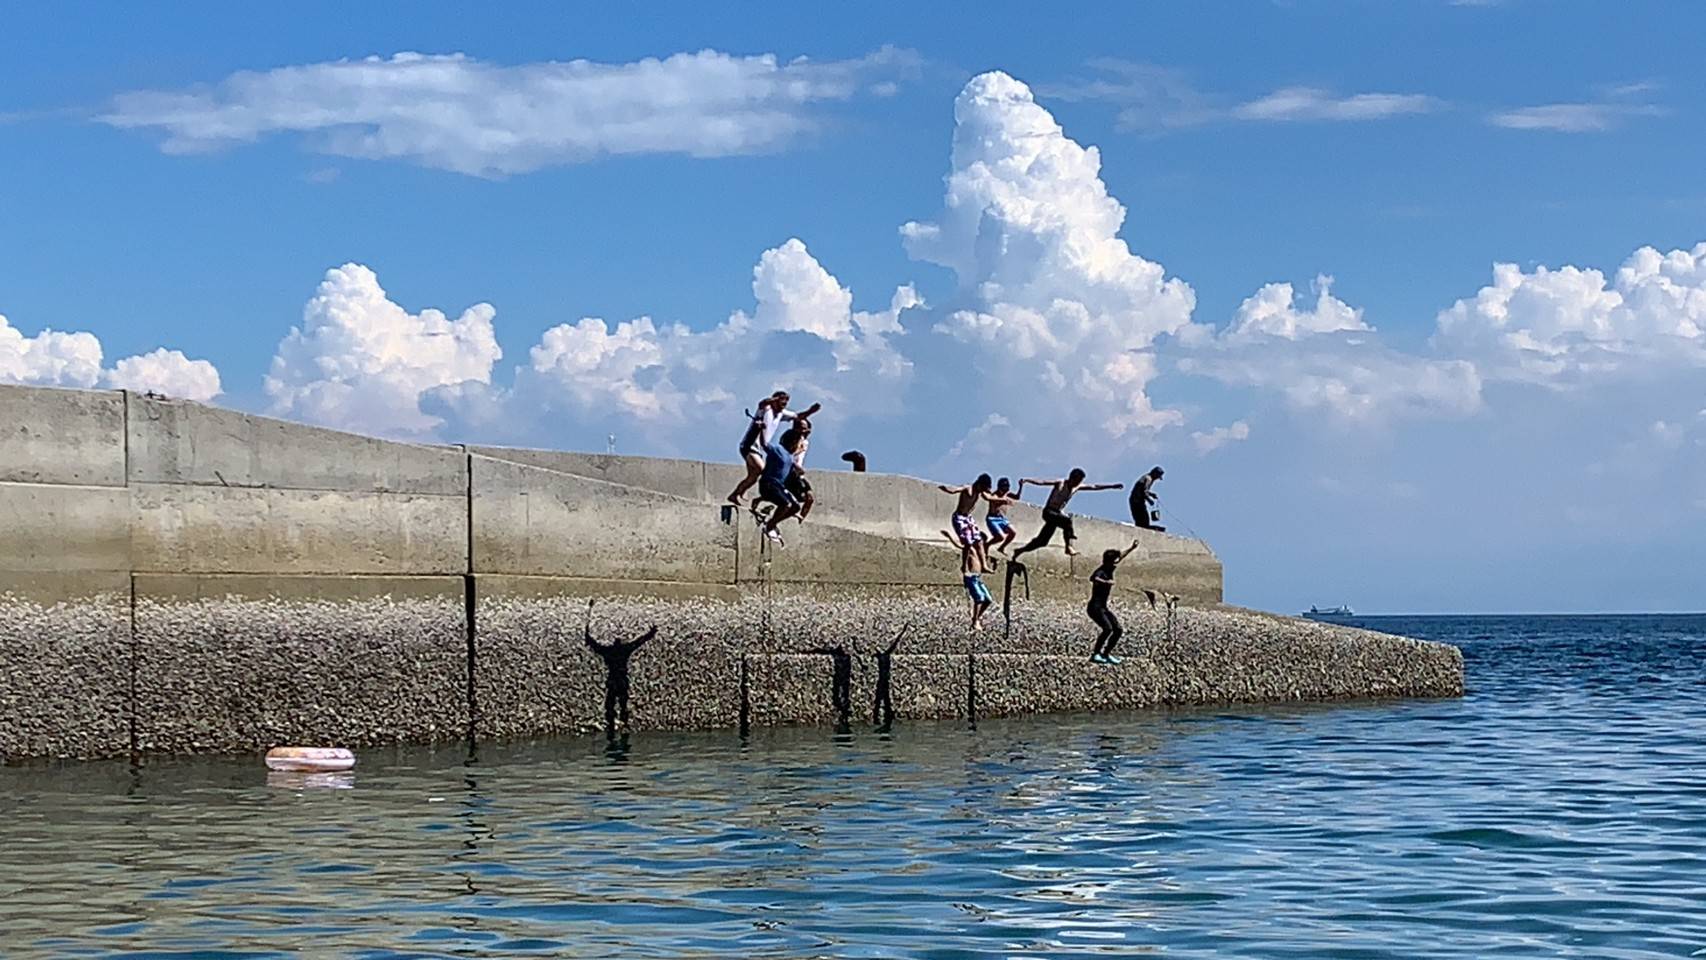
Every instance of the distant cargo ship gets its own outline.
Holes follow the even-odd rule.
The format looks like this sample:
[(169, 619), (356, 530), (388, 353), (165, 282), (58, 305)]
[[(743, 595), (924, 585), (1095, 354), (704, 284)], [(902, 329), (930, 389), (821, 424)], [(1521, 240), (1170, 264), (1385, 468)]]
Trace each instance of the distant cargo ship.
[(1342, 604), (1335, 607), (1323, 609), (1313, 606), (1301, 616), (1313, 619), (1327, 619), (1348, 618), (1356, 616), (1354, 610), (1346, 604)]

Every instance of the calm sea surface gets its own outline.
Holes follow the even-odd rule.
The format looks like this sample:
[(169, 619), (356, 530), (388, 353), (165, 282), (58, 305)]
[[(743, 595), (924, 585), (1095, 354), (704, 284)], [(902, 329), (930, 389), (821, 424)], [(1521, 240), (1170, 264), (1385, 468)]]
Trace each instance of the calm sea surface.
[(257, 759), (0, 768), (0, 953), (6, 956), (271, 957), (299, 952), (368, 957), (1096, 957), (1147, 953), (1181, 957), (1706, 957), (1706, 617), (1369, 618), (1369, 626), (1457, 643), (1466, 651), (1471, 692), (1464, 700), (1161, 712), (899, 727), (895, 734), (765, 731), (743, 744), (733, 733), (634, 736), (624, 751), (592, 738), (467, 749), (369, 751), (343, 788), (270, 780)]

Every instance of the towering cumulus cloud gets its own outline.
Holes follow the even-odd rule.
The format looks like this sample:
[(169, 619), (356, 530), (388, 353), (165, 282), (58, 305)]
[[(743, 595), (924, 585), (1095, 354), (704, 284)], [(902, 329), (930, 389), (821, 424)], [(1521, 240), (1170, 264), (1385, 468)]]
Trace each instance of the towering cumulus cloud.
[(304, 310), (302, 326), (292, 329), (279, 346), (265, 384), (275, 411), (335, 427), (404, 437), (429, 435), (442, 424), (442, 418), (423, 412), (419, 403), (426, 392), (467, 382), (489, 383), (493, 365), (502, 356), (493, 331), (494, 308), (484, 303), (469, 307), (456, 321), (431, 308), (413, 315), (387, 297), (372, 269), (352, 263), (329, 271)]
[(1195, 294), (1183, 281), (1167, 278), (1161, 266), (1135, 255), (1118, 235), (1126, 213), (1100, 180), (1100, 153), (1070, 140), (1024, 84), (1001, 72), (976, 76), (956, 99), (954, 140), (943, 211), (937, 222), (904, 224), (901, 234), (910, 256), (949, 267), (959, 279), (961, 304), (935, 327), (970, 348), (977, 370), (996, 384), (984, 392), (989, 404), (1021, 430), (1048, 423), (1110, 437), (1125, 437), (1183, 422), (1180, 412), (1154, 407), (1145, 389), (1159, 371), (1153, 350), (1157, 337), (1188, 328)]

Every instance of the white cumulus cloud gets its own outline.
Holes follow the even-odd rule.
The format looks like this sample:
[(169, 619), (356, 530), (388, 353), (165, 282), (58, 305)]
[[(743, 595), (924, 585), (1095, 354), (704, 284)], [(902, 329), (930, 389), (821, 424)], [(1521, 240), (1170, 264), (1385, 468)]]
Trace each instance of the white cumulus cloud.
[(280, 342), (265, 384), (275, 412), (338, 428), (405, 437), (430, 435), (443, 423), (440, 417), (423, 412), (419, 403), (426, 391), (471, 382), (489, 384), (492, 366), (502, 356), (493, 331), (494, 308), (487, 304), (475, 304), (454, 321), (432, 308), (413, 315), (388, 297), (371, 268), (352, 263), (328, 271), (303, 313), (303, 321)]
[(1166, 277), (1162, 266), (1136, 255), (1118, 235), (1126, 214), (1100, 178), (1100, 152), (1069, 139), (1049, 112), (1037, 104), (1027, 86), (1002, 72), (988, 72), (972, 79), (957, 98), (951, 165), (941, 217), (932, 223), (910, 222), (901, 231), (909, 255), (950, 268), (959, 279), (961, 304), (935, 327), (965, 345), (988, 382), (983, 395), (1022, 431), (1041, 422), (1091, 427), (1101, 437), (1120, 437), (1182, 423), (1179, 412), (1154, 407), (1145, 389), (1158, 370), (1152, 350), (1157, 337), (1189, 328), (1195, 293), (1181, 280)]
[(1195, 343), (1176, 365), (1183, 372), (1209, 377), (1231, 386), (1261, 389), (1278, 393), (1293, 410), (1322, 413), (1341, 425), (1377, 425), (1402, 417), (1463, 416), (1480, 409), (1482, 380), (1474, 364), (1464, 360), (1425, 357), (1395, 350), (1381, 342), (1376, 331), (1364, 322), (1362, 312), (1331, 295), (1331, 278), (1322, 276), (1314, 284), (1316, 300), (1312, 307), (1300, 310), (1291, 284), (1270, 283), (1242, 303), (1232, 324), (1220, 336)]
[(4, 315), (0, 315), (0, 381), (26, 384), (76, 387), (93, 387), (101, 378), (102, 348), (98, 338), (87, 332), (66, 333), (47, 329), (32, 337), (27, 337), (9, 323)]
[(548, 329), (529, 353), (529, 365), (513, 402), (569, 411), (599, 420), (613, 412), (656, 430), (698, 430), (707, 418), (729, 423), (740, 410), (777, 387), (787, 387), (804, 401), (854, 402), (871, 409), (892, 407), (913, 366), (891, 341), (904, 333), (900, 315), (924, 304), (911, 285), (896, 288), (885, 311), (854, 311), (852, 294), (812, 256), (802, 240), (792, 239), (761, 254), (753, 273), (754, 311), (736, 311), (718, 325), (697, 331), (678, 323), (660, 325), (647, 316), (611, 325), (601, 318), (585, 318)]
[(27, 338), (0, 314), (0, 381), (30, 385), (88, 388), (99, 386), (156, 392), (175, 397), (200, 401), (210, 400), (222, 392), (218, 372), (207, 360), (191, 360), (177, 350), (158, 349), (148, 354), (120, 359), (111, 370), (102, 369), (104, 351), (100, 340), (92, 333), (45, 330)]
[(1633, 253), (1609, 281), (1601, 271), (1570, 266), (1552, 269), (1542, 266), (1526, 272), (1514, 264), (1496, 264), (1492, 284), (1439, 314), (1435, 343), (1445, 350), (1474, 360), (1490, 377), (1559, 386), (1615, 374), (1646, 372), (1668, 366), (1706, 367), (1706, 242), (1689, 249), (1677, 249), (1664, 253), (1646, 246)]
[(184, 399), (205, 402), (219, 396), (222, 391), (220, 376), (215, 366), (206, 360), (190, 359), (180, 351), (159, 348), (147, 354), (129, 357), (117, 361), (103, 379), (108, 386), (140, 392), (151, 392)]
[(1344, 331), (1366, 331), (1371, 330), (1363, 320), (1363, 312), (1332, 296), (1333, 277), (1320, 274), (1312, 285), (1316, 298), (1314, 306), (1299, 310), (1294, 289), (1290, 283), (1269, 283), (1240, 305), (1229, 333), (1231, 337), (1275, 336), (1294, 340), (1310, 334)]
[(907, 51), (884, 48), (862, 58), (836, 61), (781, 60), (774, 55), (738, 56), (711, 50), (617, 64), (582, 60), (499, 65), (459, 54), (437, 55), (410, 53), (237, 72), (212, 85), (173, 91), (136, 91), (118, 95), (100, 120), (116, 127), (160, 130), (168, 152), (205, 151), (253, 142), (274, 134), (303, 134), (311, 148), (337, 156), (400, 160), (472, 175), (512, 174), (609, 155), (660, 153), (717, 156), (773, 151), (822, 126), (815, 108), (822, 103), (891, 92), (894, 80), (916, 70), (917, 56)]

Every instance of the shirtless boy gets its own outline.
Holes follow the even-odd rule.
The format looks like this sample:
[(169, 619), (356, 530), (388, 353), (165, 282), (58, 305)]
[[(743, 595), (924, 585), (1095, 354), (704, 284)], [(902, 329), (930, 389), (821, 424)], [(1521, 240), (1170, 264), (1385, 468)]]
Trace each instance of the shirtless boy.
[(1013, 553), (1015, 561), (1024, 554), (1047, 545), (1051, 540), (1056, 527), (1063, 531), (1065, 553), (1069, 556), (1076, 556), (1072, 544), (1076, 537), (1071, 516), (1066, 513), (1066, 508), (1074, 494), (1081, 491), (1090, 491), (1123, 489), (1124, 483), (1085, 484), (1085, 472), (1080, 468), (1073, 468), (1065, 479), (1042, 480), (1022, 478), (1020, 482), (1021, 494), (1025, 484), (1050, 487), (1051, 491), (1042, 510), (1043, 528), (1033, 539)]
[(958, 498), (951, 522), (954, 535), (959, 545), (976, 552), (981, 565), (980, 573), (990, 567), (987, 551), (987, 540), (979, 529), (973, 514), (979, 502), (988, 498), (992, 483), (991, 475), (983, 473), (970, 485), (954, 487), (939, 484), (939, 489), (945, 493), (955, 494)]
[(963, 543), (958, 537), (945, 531), (940, 531), (948, 541), (961, 549), (961, 570), (963, 582), (971, 603), (970, 631), (977, 632), (981, 631), (981, 619), (994, 602), (992, 595), (982, 580), (982, 574), (986, 568), (973, 546)]
[(1009, 478), (1003, 477), (997, 483), (994, 489), (986, 498), (988, 502), (986, 522), (992, 541), (997, 543), (996, 551), (1005, 554), (1016, 535), (1006, 515), (1007, 508), (1013, 503), (1019, 502), (1019, 496), (1011, 491)]

